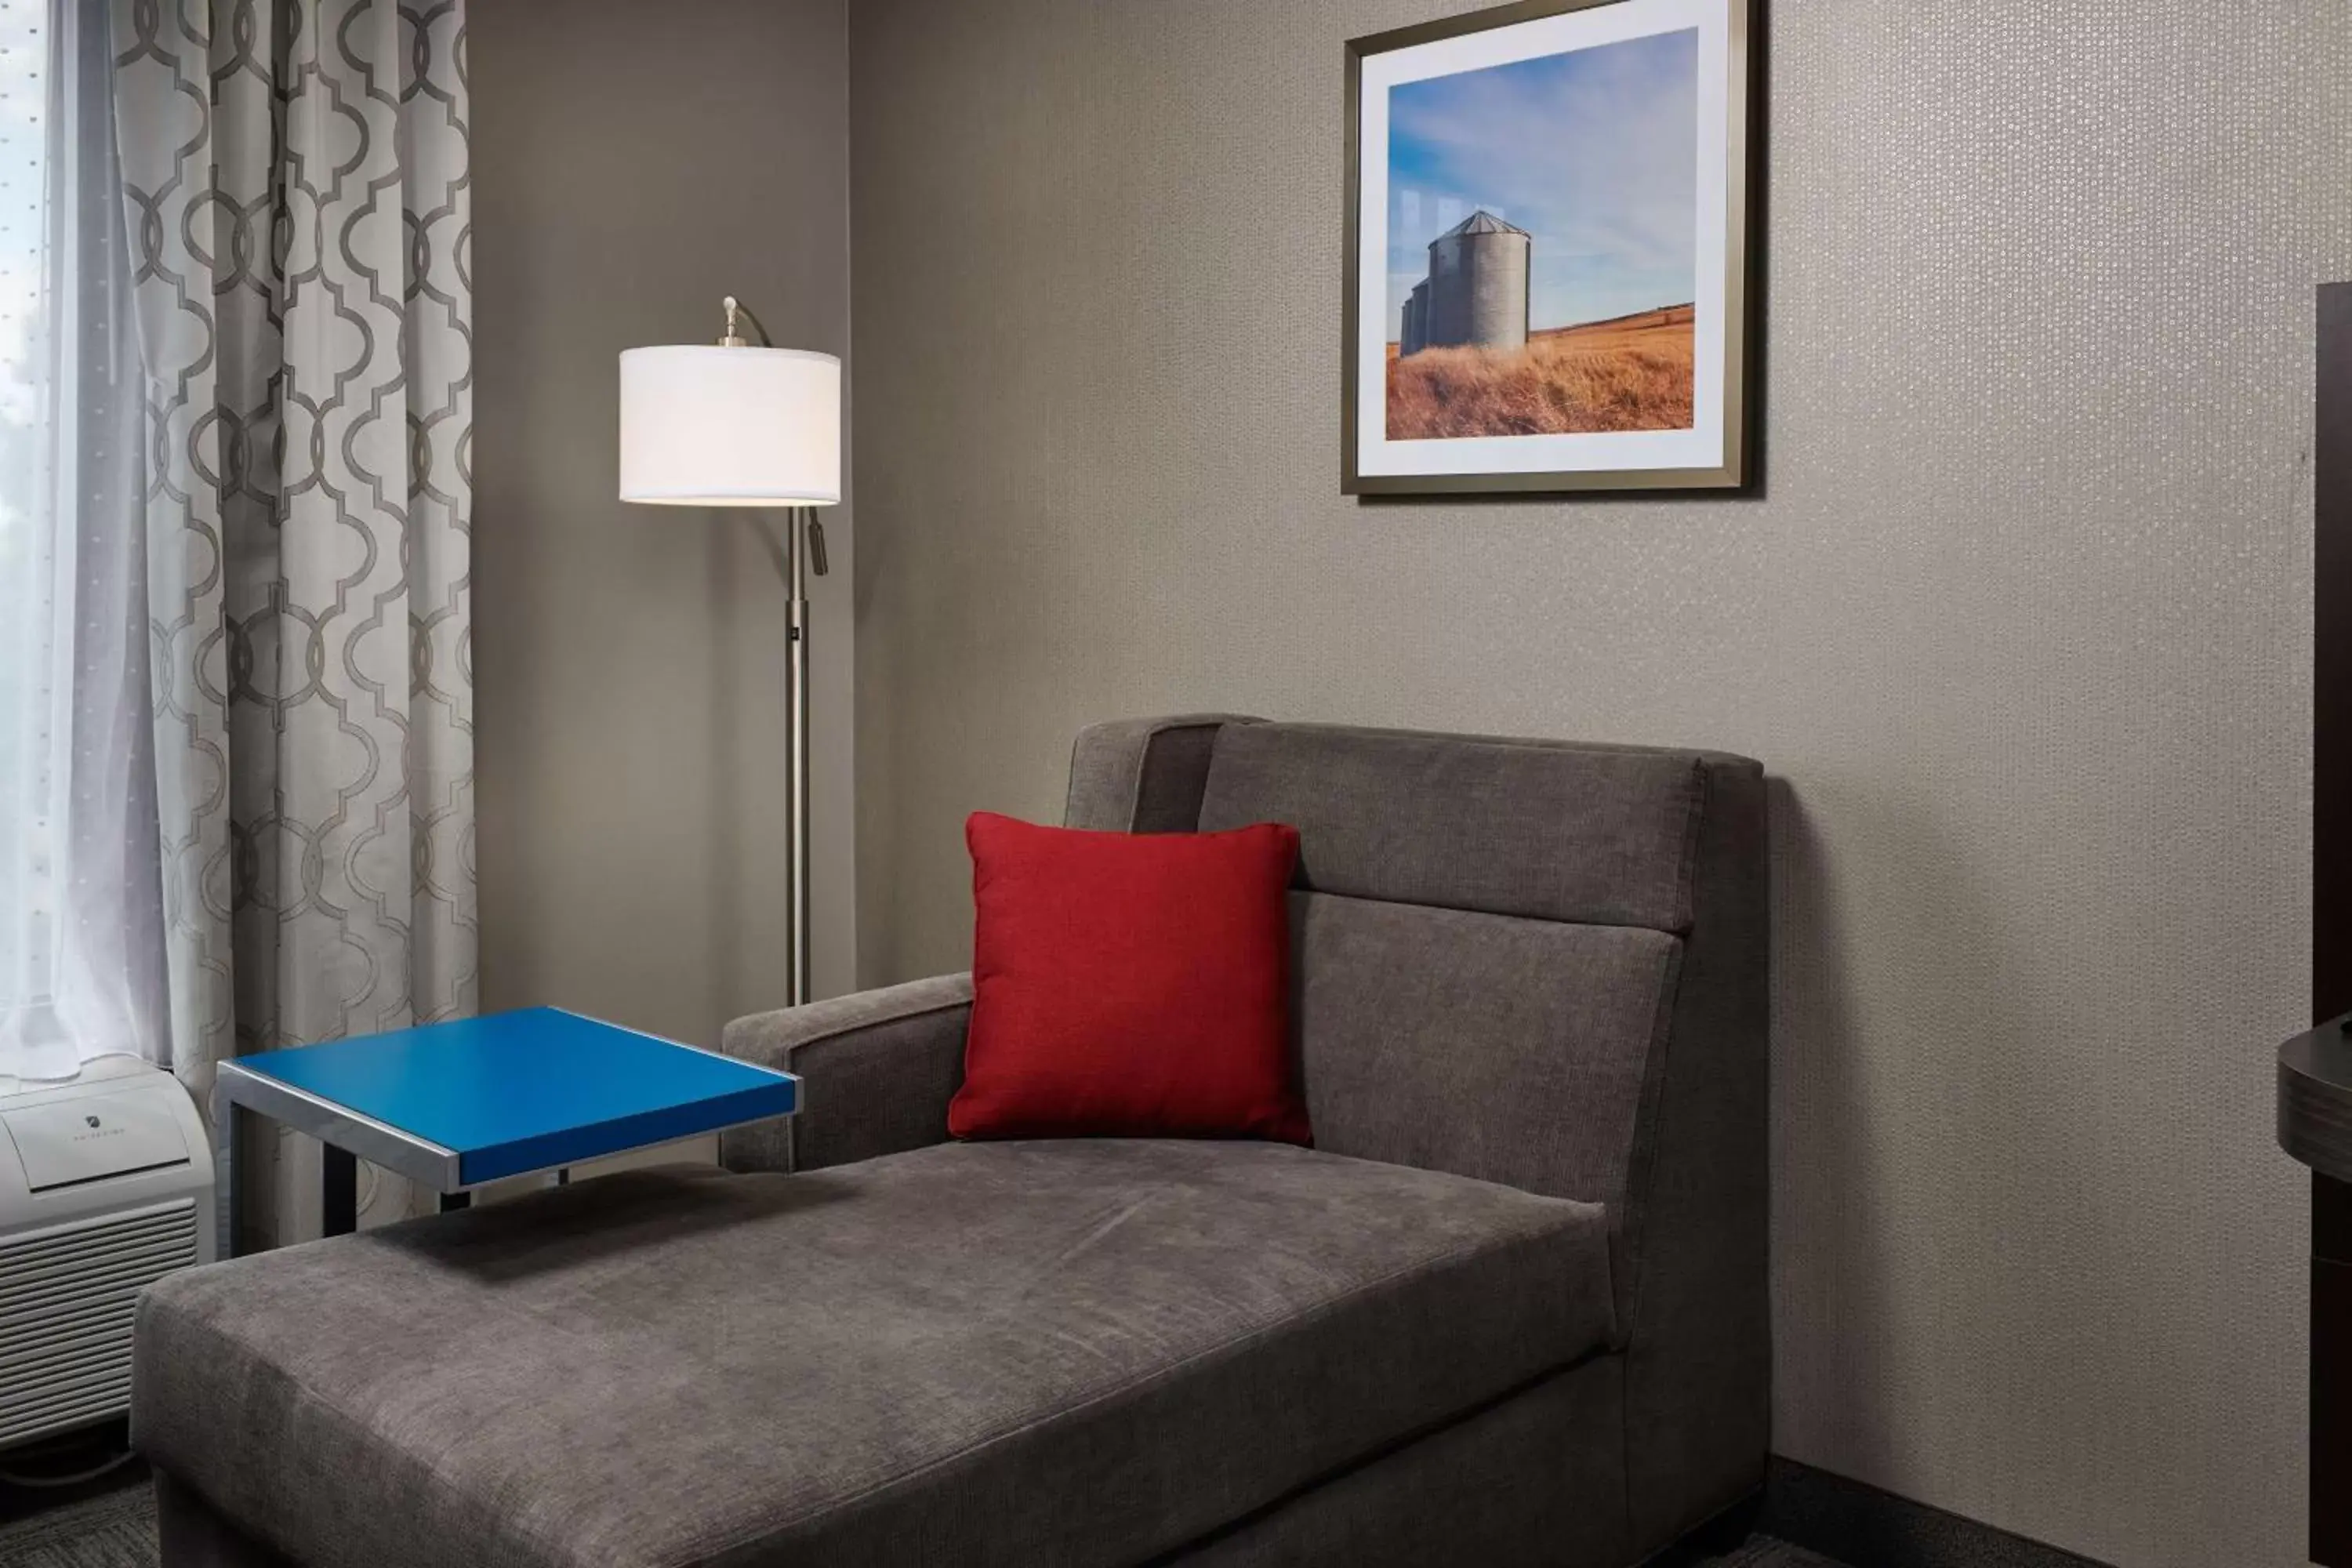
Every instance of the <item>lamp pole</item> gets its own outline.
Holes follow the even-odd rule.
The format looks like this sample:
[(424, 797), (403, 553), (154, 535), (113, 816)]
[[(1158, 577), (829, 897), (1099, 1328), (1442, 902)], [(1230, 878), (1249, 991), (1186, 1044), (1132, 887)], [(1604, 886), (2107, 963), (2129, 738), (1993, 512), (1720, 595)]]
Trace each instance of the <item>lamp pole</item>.
[(788, 977), (789, 1005), (798, 1006), (812, 1000), (812, 921), (809, 794), (810, 709), (807, 580), (813, 545), (819, 572), (824, 571), (822, 536), (811, 508), (794, 507), (788, 513), (787, 692), (788, 749), (788, 880), (791, 906), (791, 949)]
[[(809, 775), (811, 721), (807, 583), (812, 568), (817, 576), (827, 573), (822, 530), (812, 506), (795, 506), (787, 510), (786, 575), (787, 579), (787, 876), (791, 921), (786, 1004), (796, 1007), (813, 1000), (811, 858)], [(772, 346), (764, 324), (732, 295), (721, 300), (726, 320), (720, 347), (748, 347), (738, 331), (738, 317), (752, 325), (762, 346)]]

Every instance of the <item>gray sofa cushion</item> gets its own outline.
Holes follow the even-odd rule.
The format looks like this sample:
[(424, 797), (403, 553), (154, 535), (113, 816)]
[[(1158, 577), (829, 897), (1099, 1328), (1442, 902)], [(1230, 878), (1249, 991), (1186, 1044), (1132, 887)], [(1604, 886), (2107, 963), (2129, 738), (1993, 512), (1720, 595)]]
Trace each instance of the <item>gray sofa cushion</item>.
[(1065, 826), (1103, 831), (1164, 833), (1194, 831), (1213, 745), (1224, 727), (1258, 722), (1234, 715), (1191, 715), (1101, 722), (1081, 731), (1074, 747), (1065, 811)]
[[(1329, 1152), (1454, 1173), (1532, 1192), (1604, 1204), (1622, 1241), (1626, 1188), (1641, 1110), (1673, 999), (1681, 940), (1647, 928), (1578, 925), (1311, 893), (1293, 893), (1295, 1019), (1316, 1146)], [(1621, 1320), (1629, 1305), (1622, 1267), (1617, 1269)]]
[(1229, 726), (1217, 732), (1197, 819), (1202, 832), (1272, 820), (1297, 826), (1302, 841), (1297, 887), (1358, 897), (1568, 921), (1683, 931), (1688, 928), (1705, 761), (1693, 753), (1436, 736), (1271, 723)]
[(732, 1170), (808, 1171), (927, 1146), (945, 1139), (947, 1108), (961, 1081), (973, 992), (968, 973), (920, 980), (740, 1018), (728, 1025), (722, 1044), (727, 1055), (801, 1077), (801, 1114), (732, 1128), (720, 1136), (721, 1162)]
[(250, 1533), (315, 1566), (1128, 1562), (1180, 1546), (1313, 1479), (1594, 1352), (1613, 1331), (1603, 1211), (1453, 1176), (1276, 1145), (1147, 1140), (940, 1146), (791, 1177), (686, 1169), (635, 1173), (170, 1277), (142, 1298), (136, 1349), (134, 1437), (152, 1460)]

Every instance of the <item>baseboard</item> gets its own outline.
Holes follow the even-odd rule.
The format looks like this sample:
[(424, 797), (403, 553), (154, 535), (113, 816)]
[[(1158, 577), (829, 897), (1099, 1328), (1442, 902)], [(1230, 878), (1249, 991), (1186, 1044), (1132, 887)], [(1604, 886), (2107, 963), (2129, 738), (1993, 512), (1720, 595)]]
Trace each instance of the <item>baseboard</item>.
[(1745, 1496), (1666, 1547), (1644, 1560), (1639, 1568), (1705, 1568), (1723, 1563), (1745, 1545), (1755, 1530), (1763, 1508), (1764, 1492), (1761, 1488)]
[(1758, 1529), (1767, 1535), (1858, 1568), (2106, 1568), (2093, 1560), (1777, 1456), (1769, 1460)]

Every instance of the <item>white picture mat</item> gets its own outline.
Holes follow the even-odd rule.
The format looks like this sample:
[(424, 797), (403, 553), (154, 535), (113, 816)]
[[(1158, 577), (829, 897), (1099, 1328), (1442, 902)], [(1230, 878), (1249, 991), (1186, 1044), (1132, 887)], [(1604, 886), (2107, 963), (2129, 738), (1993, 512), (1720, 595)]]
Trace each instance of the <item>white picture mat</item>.
[[(1728, 193), (1727, 49), (1734, 0), (1623, 0), (1612, 4), (1367, 56), (1360, 62), (1359, 112), (1358, 363), (1357, 469), (1366, 477), (1716, 468), (1725, 463), (1725, 331)], [(1694, 427), (1685, 430), (1389, 440), (1386, 434), (1388, 315), (1387, 298), (1391, 89), (1402, 84), (1688, 28), (1697, 32), (1697, 168), (1695, 242)]]

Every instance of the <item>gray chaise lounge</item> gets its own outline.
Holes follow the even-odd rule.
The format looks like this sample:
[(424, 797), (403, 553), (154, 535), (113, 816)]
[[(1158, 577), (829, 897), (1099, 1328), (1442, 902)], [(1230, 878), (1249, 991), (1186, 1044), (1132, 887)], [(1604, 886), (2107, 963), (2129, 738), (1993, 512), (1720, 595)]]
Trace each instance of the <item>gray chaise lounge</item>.
[(1756, 1488), (1766, 1451), (1766, 854), (1760, 770), (1726, 756), (1179, 718), (1097, 726), (1078, 741), (1067, 816), (1078, 826), (1173, 832), (1282, 819), (1303, 831), (1295, 958), (1297, 1034), (1318, 1148), (1170, 1141), (947, 1143), (943, 1109), (959, 1079), (968, 983), (940, 978), (738, 1022), (726, 1047), (805, 1075), (804, 1117), (726, 1141), (727, 1167), (636, 1173), (175, 1276), (147, 1293), (139, 1325), (133, 1429), (156, 1474), (167, 1565), (1082, 1563), (1633, 1563)]

